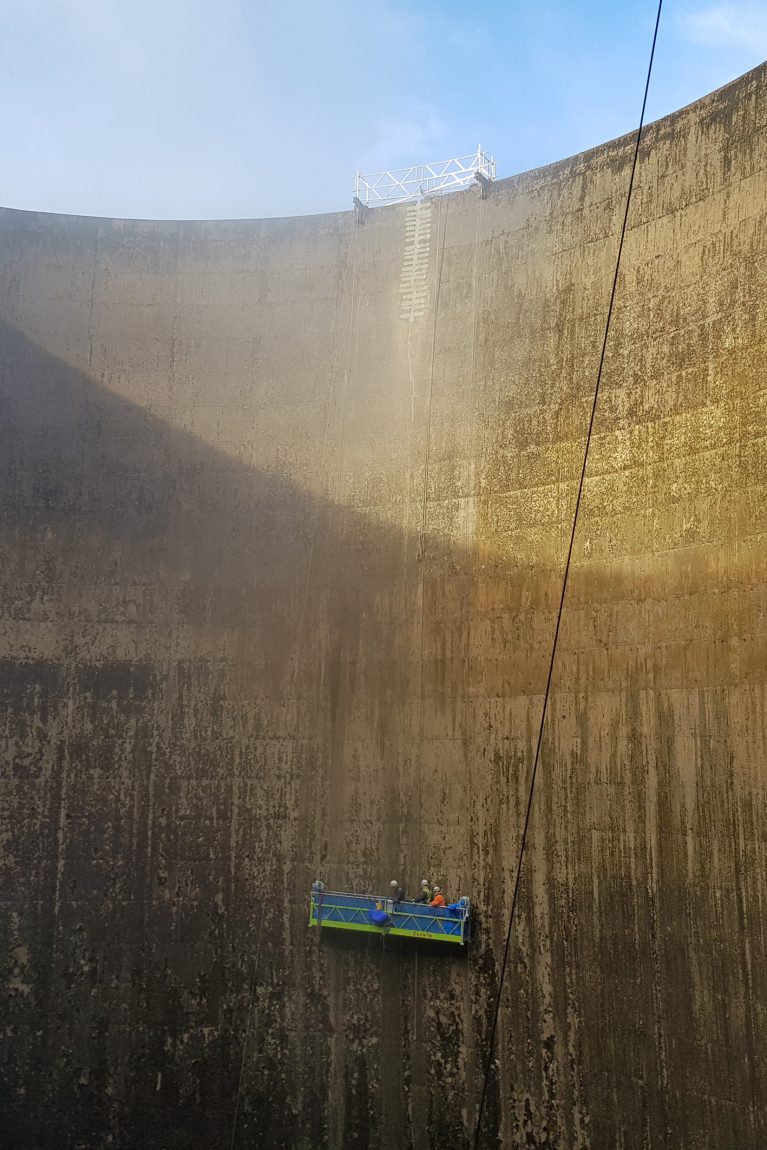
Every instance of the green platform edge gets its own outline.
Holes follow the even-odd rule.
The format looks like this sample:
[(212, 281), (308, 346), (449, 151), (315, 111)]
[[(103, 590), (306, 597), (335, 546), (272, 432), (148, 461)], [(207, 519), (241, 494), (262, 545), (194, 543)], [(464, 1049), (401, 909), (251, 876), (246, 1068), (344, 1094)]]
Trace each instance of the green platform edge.
[[(449, 936), (443, 933), (410, 931), (394, 927), (388, 929), (364, 924), (353, 924), (323, 921), (321, 925), (321, 929), (337, 929), (404, 937), (415, 938), (423, 938), (463, 945), (464, 941), (460, 935)], [(310, 918), (309, 923), (310, 927), (319, 927), (317, 918)]]

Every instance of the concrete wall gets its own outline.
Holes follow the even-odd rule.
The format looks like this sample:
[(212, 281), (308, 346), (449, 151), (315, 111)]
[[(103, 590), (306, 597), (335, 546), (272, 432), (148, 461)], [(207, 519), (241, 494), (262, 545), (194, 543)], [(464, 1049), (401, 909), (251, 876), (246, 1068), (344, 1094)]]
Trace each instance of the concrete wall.
[[(421, 206), (275, 222), (155, 223), (0, 213), (1, 726), (2, 1108), (9, 1146), (53, 1150), (215, 1150), (236, 1147), (438, 1149), (471, 1145), (566, 554), (634, 144), (626, 138), (547, 168)], [(482, 1145), (531, 1148), (764, 1148), (767, 1111), (761, 1079), (767, 1056), (765, 622), (767, 615), (765, 508), (767, 71), (763, 68), (647, 130), (640, 160), (559, 645)], [(380, 891), (394, 875), (412, 890), (424, 873), (477, 903), (477, 939), (466, 956), (372, 939), (319, 938), (307, 929), (307, 887), (319, 875), (330, 887)]]

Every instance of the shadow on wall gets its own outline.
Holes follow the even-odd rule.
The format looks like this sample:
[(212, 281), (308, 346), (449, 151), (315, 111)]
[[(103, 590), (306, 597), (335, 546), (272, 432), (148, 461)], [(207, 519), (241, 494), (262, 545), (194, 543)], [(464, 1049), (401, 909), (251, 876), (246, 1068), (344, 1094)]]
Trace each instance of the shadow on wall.
[[(0, 858), (12, 909), (2, 941), (12, 1041), (4, 1047), (4, 1123), (14, 1145), (102, 1147), (108, 1134), (116, 1146), (228, 1147), (240, 1052), (230, 1036), (239, 1033), (255, 941), (248, 890), (266, 884), (279, 895), (263, 926), (271, 967), (285, 962), (291, 940), (280, 909), (305, 874), (294, 856), (305, 835), (319, 832), (305, 814), (319, 761), (289, 715), (293, 665), (302, 629), (301, 670), (294, 693), (308, 696), (322, 737), (345, 722), (332, 668), (366, 645), (387, 644), (408, 614), (394, 592), (407, 570), (416, 589), (423, 570), (415, 558), (422, 541), (299, 491), (283, 477), (249, 469), (114, 395), (6, 326), (0, 329), (0, 506), (2, 517), (2, 688), (6, 838)], [(274, 1147), (295, 1145), (307, 1113), (318, 1115), (320, 1140), (327, 1106), (327, 1077), (321, 1061), (310, 1071), (264, 1051), (241, 1116), (241, 1134)], [(272, 992), (260, 1005), (260, 1028), (277, 1042), (301, 1023)], [(462, 563), (435, 544), (433, 553), (442, 575)], [(298, 1080), (305, 1099), (301, 1115), (294, 1106)], [(313, 547), (311, 581), (306, 599), (309, 554)]]
[[(384, 585), (388, 575), (387, 556), (402, 546), (402, 534), (376, 526), (355, 513), (303, 493), (283, 477), (248, 468), (161, 421), (147, 411), (106, 392), (85, 375), (43, 352), (8, 327), (0, 327), (2, 502), (5, 529), (4, 582), (11, 593), (15, 577), (22, 594), (16, 609), (21, 613), (35, 587), (45, 588), (47, 618), (78, 588), (114, 587), (153, 595), (130, 621), (204, 626), (248, 628), (255, 614), (271, 653), (278, 658), (286, 653), (286, 609), (279, 601), (264, 608), (263, 591), (280, 591), (276, 598), (284, 603), (295, 589), (304, 586), (310, 542), (316, 530), (318, 566), (345, 550), (332, 579), (341, 598), (354, 592), (361, 575), (354, 552), (363, 546), (373, 551), (377, 562), (376, 578)], [(77, 611), (67, 612), (71, 642), (77, 643)], [(89, 621), (87, 604), (82, 601), (82, 622)]]

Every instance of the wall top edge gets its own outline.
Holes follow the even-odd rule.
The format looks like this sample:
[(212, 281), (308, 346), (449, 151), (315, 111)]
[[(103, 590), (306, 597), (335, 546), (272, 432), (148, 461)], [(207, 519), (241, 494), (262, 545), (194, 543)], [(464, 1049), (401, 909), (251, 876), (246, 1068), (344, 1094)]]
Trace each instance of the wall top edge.
[[(32, 210), (0, 205), (0, 229), (40, 231), (46, 228), (70, 227), (85, 230), (106, 228), (139, 230), (160, 234), (192, 232), (210, 228), (233, 236), (240, 230), (252, 234), (262, 229), (272, 231), (283, 228), (327, 231), (346, 230), (353, 216), (353, 210), (291, 216), (212, 218), (157, 218), (94, 216)], [(749, 91), (767, 83), (767, 60), (717, 89), (657, 120), (645, 125), (642, 133), (671, 134), (678, 123), (691, 118), (705, 120), (718, 106), (741, 102)], [(619, 154), (633, 146), (636, 138), (636, 129), (623, 135), (549, 164), (510, 175), (496, 181), (495, 187), (506, 193), (559, 179), (568, 172), (589, 166), (612, 153)], [(372, 208), (376, 216), (404, 212), (408, 204), (393, 204)], [(474, 195), (475, 188), (450, 193), (451, 200)]]

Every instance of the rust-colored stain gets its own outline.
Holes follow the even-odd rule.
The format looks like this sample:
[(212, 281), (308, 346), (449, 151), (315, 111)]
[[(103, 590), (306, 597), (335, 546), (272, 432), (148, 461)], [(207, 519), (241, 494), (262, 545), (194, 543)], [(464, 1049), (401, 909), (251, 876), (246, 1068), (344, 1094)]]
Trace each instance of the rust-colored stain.
[[(471, 1147), (531, 768), (633, 148), (628, 137), (543, 170), (435, 201), (417, 239), (407, 207), (275, 222), (144, 223), (0, 212), (0, 733), (3, 765), (0, 822), (3, 1143), (16, 1150), (224, 1150), (257, 1146), (277, 1150), (467, 1150)], [(763, 1150), (767, 1146), (766, 759), (767, 66), (648, 129), (643, 143), (558, 649), (530, 841), (482, 1133), (481, 1146), (609, 1150)], [(331, 888), (381, 892), (395, 876), (412, 892), (423, 875), (477, 904), (476, 940), (466, 953), (308, 931), (308, 890), (318, 876)]]

